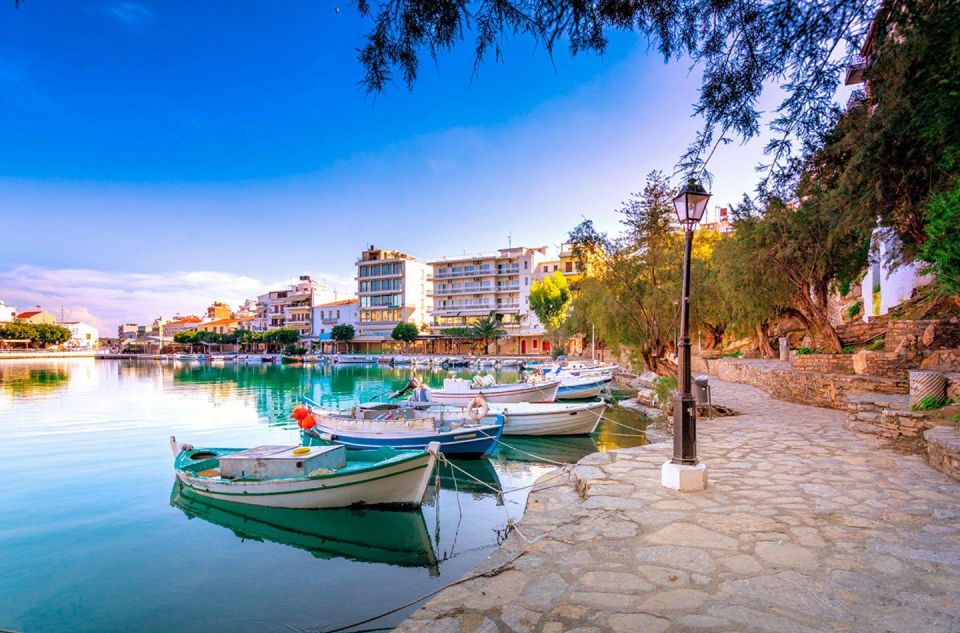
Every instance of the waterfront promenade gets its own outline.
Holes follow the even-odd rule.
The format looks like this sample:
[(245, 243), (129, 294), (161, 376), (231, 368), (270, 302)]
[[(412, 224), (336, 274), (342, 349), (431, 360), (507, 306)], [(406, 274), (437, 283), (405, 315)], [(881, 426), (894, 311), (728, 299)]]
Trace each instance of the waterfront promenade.
[(754, 387), (712, 380), (715, 402), (737, 409), (743, 415), (699, 421), (700, 454), (710, 467), (710, 487), (704, 492), (681, 494), (660, 487), (660, 465), (671, 453), (667, 443), (589, 455), (576, 468), (577, 479), (545, 475), (530, 496), (524, 519), (499, 550), (469, 575), (486, 574), (446, 589), (410, 617), (397, 631), (456, 631), (489, 633), (495, 631), (613, 631), (653, 633), (668, 631), (960, 631), (960, 484), (929, 467), (919, 456), (895, 451), (883, 440), (845, 430), (843, 412), (777, 401)]

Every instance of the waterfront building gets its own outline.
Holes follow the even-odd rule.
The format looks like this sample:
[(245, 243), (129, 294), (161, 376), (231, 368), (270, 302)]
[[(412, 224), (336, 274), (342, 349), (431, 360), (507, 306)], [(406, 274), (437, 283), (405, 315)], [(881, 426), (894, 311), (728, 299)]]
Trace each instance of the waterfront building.
[(238, 309), (233, 316), (238, 319), (251, 318), (255, 318), (257, 314), (257, 301), (254, 299), (247, 299)]
[(56, 322), (54, 315), (36, 305), (36, 309), (22, 312), (16, 315), (16, 321), (33, 324), (55, 324)]
[(212, 332), (220, 334), (228, 334), (236, 331), (239, 327), (240, 321), (230, 317), (200, 322), (196, 329), (203, 332)]
[(2, 301), (0, 301), (0, 323), (9, 322), (13, 322), (16, 318), (16, 308), (12, 306), (8, 306)]
[(530, 287), (539, 267), (549, 260), (547, 246), (539, 247), (511, 247), (488, 253), (443, 257), (429, 262), (432, 270), (429, 279), (432, 283), (433, 315), (432, 332), (441, 338), (452, 328), (468, 327), (491, 314), (500, 321), (508, 337), (498, 345), (501, 353), (516, 354), (534, 354), (549, 353), (549, 345), (543, 351), (544, 329), (529, 308)]
[(88, 350), (92, 349), (96, 346), (99, 339), (99, 330), (91, 325), (82, 322), (74, 321), (65, 321), (57, 324), (68, 329), (71, 333), (71, 337), (63, 346), (69, 349), (80, 350)]
[(730, 219), (728, 207), (716, 207), (712, 213), (707, 211), (699, 226), (699, 230), (710, 230), (722, 233), (732, 233), (735, 229)]
[(189, 316), (181, 316), (177, 315), (171, 321), (161, 324), (162, 334), (165, 337), (171, 338), (178, 333), (188, 331), (197, 330), (201, 321), (199, 317), (191, 315)]
[(215, 301), (207, 308), (206, 312), (207, 318), (213, 320), (229, 319), (233, 317), (233, 314), (229, 306), (222, 302)]
[(118, 326), (118, 337), (119, 341), (130, 340), (144, 337), (145, 332), (145, 328), (134, 323), (125, 323)]
[(313, 328), (313, 306), (325, 299), (325, 287), (322, 283), (315, 281), (308, 275), (301, 275), (296, 283), (285, 289), (270, 291), (258, 297), (255, 320), (252, 330), (262, 332), (283, 327), (296, 329), (302, 338), (310, 338)]
[(397, 251), (378, 249), (372, 245), (363, 252), (357, 262), (358, 334), (354, 341), (370, 349), (381, 349), (384, 342), (392, 341), (390, 334), (398, 323), (409, 322), (421, 329), (428, 323), (429, 317), (426, 286), (428, 266), (414, 257)]
[(313, 311), (313, 337), (318, 342), (322, 353), (331, 353), (336, 351), (336, 343), (331, 336), (332, 329), (338, 325), (352, 325), (357, 333), (359, 329), (359, 302), (356, 298), (331, 302), (314, 306)]

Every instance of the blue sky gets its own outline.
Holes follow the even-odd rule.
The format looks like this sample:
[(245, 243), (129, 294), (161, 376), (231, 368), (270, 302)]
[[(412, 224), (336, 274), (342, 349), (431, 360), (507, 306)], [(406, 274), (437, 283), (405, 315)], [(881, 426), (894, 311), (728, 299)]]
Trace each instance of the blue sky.
[[(424, 258), (499, 248), (507, 244), (556, 245), (583, 216), (615, 230), (617, 204), (640, 187), (651, 169), (670, 171), (699, 126), (691, 114), (699, 77), (683, 62), (667, 64), (633, 33), (615, 34), (605, 57), (558, 54), (552, 60), (528, 38), (507, 39), (504, 64), (486, 63), (474, 77), (469, 41), (434, 64), (426, 59), (413, 92), (398, 84), (376, 97), (363, 94), (356, 50), (368, 25), (348, 2), (42, 2), (27, 0), (20, 9), (0, 8), (0, 234), (0, 299), (21, 308), (38, 303), (111, 328), (119, 322), (199, 310), (214, 298), (234, 302), (304, 273), (327, 279), (331, 287), (349, 291), (356, 255), (367, 244), (396, 248)], [(761, 143), (721, 147), (712, 162), (715, 202), (726, 205), (754, 187)]]

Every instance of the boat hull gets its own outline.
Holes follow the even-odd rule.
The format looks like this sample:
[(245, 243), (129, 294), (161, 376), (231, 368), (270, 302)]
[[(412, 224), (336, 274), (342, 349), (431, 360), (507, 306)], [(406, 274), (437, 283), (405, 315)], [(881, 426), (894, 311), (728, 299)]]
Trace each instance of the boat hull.
[(607, 380), (600, 380), (591, 382), (566, 386), (562, 384), (558, 389), (556, 399), (559, 400), (585, 399), (598, 397), (608, 382)]
[(429, 443), (436, 442), (440, 444), (440, 451), (448, 457), (481, 459), (487, 457), (495, 450), (503, 429), (502, 416), (499, 416), (498, 424), (482, 425), (441, 432), (356, 433), (319, 423), (314, 428), (320, 435), (310, 432), (301, 432), (303, 445), (308, 446), (322, 445), (331, 442), (339, 444), (351, 449), (374, 449), (384, 447), (389, 447), (400, 450), (425, 450)]
[(341, 475), (337, 473), (319, 478), (298, 478), (255, 481), (230, 481), (200, 477), (178, 469), (177, 480), (195, 494), (217, 500), (259, 506), (285, 508), (329, 508), (371, 505), (420, 506), (435, 463), (435, 455), (424, 453), (407, 458), (395, 460), (377, 467), (348, 473)]
[(512, 412), (509, 406), (503, 407), (502, 411), (505, 416), (503, 435), (587, 435), (595, 432), (606, 406), (603, 402), (579, 407), (554, 407), (549, 410), (539, 412), (535, 411), (516, 409)]
[(440, 404), (463, 407), (468, 406), (471, 401), (479, 395), (483, 396), (488, 403), (495, 404), (523, 403), (532, 402), (555, 402), (560, 382), (545, 382), (534, 384), (500, 385), (488, 388), (472, 389), (462, 391), (456, 390), (430, 390), (430, 401)]

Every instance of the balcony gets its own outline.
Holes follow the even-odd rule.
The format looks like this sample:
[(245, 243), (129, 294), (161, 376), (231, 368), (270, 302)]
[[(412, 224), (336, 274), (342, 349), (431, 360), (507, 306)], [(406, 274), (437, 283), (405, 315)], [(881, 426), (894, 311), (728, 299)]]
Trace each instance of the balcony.
[(477, 294), (493, 292), (493, 285), (479, 285), (481, 286), (470, 287), (466, 286), (442, 287), (434, 289), (433, 294), (437, 296), (442, 295), (471, 294)]
[(519, 265), (514, 265), (512, 266), (498, 266), (496, 275), (515, 275), (519, 274)]
[(866, 103), (866, 95), (864, 91), (857, 89), (852, 92), (846, 103), (846, 108), (848, 111)]
[(493, 275), (493, 268), (489, 266), (481, 266), (479, 267), (444, 269), (439, 270), (432, 274), (427, 274), (427, 280), (438, 280), (451, 279)]
[(496, 288), (496, 292), (515, 292), (519, 291), (519, 282), (515, 282), (512, 283), (497, 284)]
[(864, 82), (864, 75), (867, 65), (867, 58), (860, 55), (852, 55), (848, 60), (844, 85), (852, 85)]

